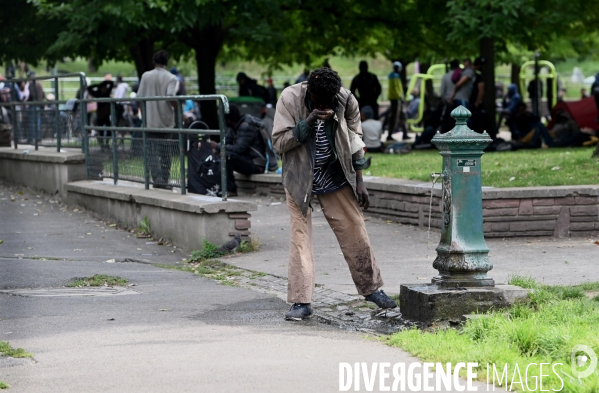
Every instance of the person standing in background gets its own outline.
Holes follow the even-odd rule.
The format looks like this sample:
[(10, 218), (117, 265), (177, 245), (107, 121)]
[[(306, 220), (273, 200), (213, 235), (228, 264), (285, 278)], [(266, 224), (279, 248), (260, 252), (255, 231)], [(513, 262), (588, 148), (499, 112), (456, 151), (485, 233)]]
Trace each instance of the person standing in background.
[[(388, 99), (390, 102), (389, 126), (387, 140), (392, 141), (393, 140), (392, 136), (398, 129), (401, 125), (401, 115), (403, 102), (405, 97), (404, 94), (403, 86), (400, 74), (403, 67), (400, 61), (395, 61), (393, 64), (393, 71), (388, 76)], [(407, 131), (404, 124), (404, 134)]]
[(360, 73), (353, 78), (350, 88), (351, 93), (357, 98), (360, 108), (367, 106), (371, 107), (374, 120), (378, 119), (379, 111), (379, 106), (377, 100), (381, 93), (382, 89), (378, 78), (375, 74), (368, 72), (368, 63), (362, 60), (359, 64)]
[[(145, 72), (142, 76), (136, 97), (176, 96), (178, 89), (177, 77), (166, 70), (169, 57), (168, 53), (162, 49), (154, 54), (153, 59), (155, 66), (153, 70)], [(171, 132), (155, 133), (148, 134), (151, 139), (150, 145), (149, 164), (153, 182), (153, 188), (170, 189), (169, 182), (172, 157), (174, 152)], [(175, 118), (174, 111), (177, 105), (177, 101), (147, 101), (146, 106), (147, 112), (142, 114), (145, 118), (147, 127), (154, 128), (173, 129), (175, 125)]]

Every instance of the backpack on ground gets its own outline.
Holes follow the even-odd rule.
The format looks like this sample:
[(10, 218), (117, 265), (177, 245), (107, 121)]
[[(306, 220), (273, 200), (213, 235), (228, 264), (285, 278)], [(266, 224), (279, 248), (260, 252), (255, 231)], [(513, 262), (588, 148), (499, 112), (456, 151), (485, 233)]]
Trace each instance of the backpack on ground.
[(250, 115), (246, 115), (247, 122), (256, 129), (263, 140), (265, 148), (265, 155), (254, 148), (250, 147), (261, 159), (265, 164), (261, 163), (260, 166), (264, 165), (265, 169), (265, 173), (271, 172), (275, 172), (278, 168), (278, 158), (276, 153), (274, 150), (272, 142), (271, 137), (265, 128), (265, 124), (259, 119)]
[[(212, 196), (221, 196), (221, 168), (220, 157), (213, 153), (209, 137), (205, 135), (198, 137), (194, 136), (190, 137), (191, 145), (187, 155), (188, 157), (188, 192)], [(199, 120), (190, 125), (189, 129), (208, 129), (207, 125)]]

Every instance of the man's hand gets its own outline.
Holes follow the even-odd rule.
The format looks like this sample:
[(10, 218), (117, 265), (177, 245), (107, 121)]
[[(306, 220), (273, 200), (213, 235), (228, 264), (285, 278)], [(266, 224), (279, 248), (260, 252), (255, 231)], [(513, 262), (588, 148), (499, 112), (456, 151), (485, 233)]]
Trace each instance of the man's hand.
[(369, 197), (368, 192), (363, 182), (362, 174), (362, 170), (356, 170), (356, 192), (358, 199), (359, 205), (365, 209), (363, 210), (367, 210), (369, 206)]
[(363, 182), (358, 182), (356, 186), (356, 190), (358, 198), (359, 205), (365, 210), (367, 210), (369, 206), (369, 195), (367, 190)]
[(306, 121), (310, 126), (313, 126), (316, 121), (317, 120), (321, 120), (325, 121), (329, 119), (334, 114), (334, 110), (324, 110), (314, 109), (307, 118)]

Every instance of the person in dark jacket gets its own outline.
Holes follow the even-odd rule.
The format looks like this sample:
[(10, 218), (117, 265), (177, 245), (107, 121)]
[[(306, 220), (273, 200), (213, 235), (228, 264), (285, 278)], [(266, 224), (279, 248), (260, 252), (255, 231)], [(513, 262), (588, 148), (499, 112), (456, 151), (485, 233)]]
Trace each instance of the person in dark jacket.
[(382, 89), (378, 78), (375, 74), (368, 72), (368, 63), (365, 61), (361, 61), (359, 65), (360, 73), (353, 78), (350, 88), (351, 93), (355, 95), (361, 108), (368, 106), (372, 108), (374, 115), (373, 119), (377, 121), (379, 114), (379, 108), (377, 100), (381, 93)]
[[(256, 125), (259, 120), (248, 114), (241, 115), (239, 108), (231, 103), (229, 112), (226, 116), (226, 121), (228, 128), (226, 136), (226, 145), (228, 185), (229, 195), (233, 196), (238, 191), (234, 180), (233, 171), (246, 175), (259, 174), (264, 173), (266, 164), (265, 155), (265, 146), (264, 141)], [(214, 144), (213, 147), (218, 150), (220, 145)]]
[(266, 89), (262, 86), (258, 85), (256, 80), (249, 77), (243, 72), (239, 72), (236, 77), (239, 86), (238, 95), (241, 96), (250, 96), (259, 98), (264, 99), (265, 103), (269, 101), (269, 95)]
[(502, 118), (506, 118), (506, 124), (509, 128), (512, 135), (512, 139), (515, 140), (519, 139), (524, 135), (520, 135), (518, 130), (513, 122), (514, 119), (517, 113), (517, 109), (518, 105), (522, 102), (522, 97), (519, 93), (517, 85), (512, 83), (508, 87), (507, 97), (503, 99), (502, 108), (500, 111), (500, 118), (497, 124), (497, 128), (499, 128), (501, 124)]

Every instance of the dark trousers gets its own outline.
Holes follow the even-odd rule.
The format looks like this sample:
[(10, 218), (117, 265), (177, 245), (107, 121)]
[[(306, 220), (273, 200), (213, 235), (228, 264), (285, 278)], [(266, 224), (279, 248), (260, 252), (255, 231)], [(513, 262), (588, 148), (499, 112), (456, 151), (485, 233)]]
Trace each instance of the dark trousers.
[(387, 141), (388, 140), (392, 140), (391, 136), (396, 130), (398, 125), (397, 122), (397, 115), (399, 103), (399, 100), (390, 100), (389, 124)]
[(227, 160), (227, 185), (228, 191), (233, 192), (237, 192), (237, 187), (234, 176), (233, 171), (237, 172), (247, 176), (254, 174), (260, 174), (265, 172), (265, 168), (260, 166), (256, 165), (251, 157), (239, 155), (235, 153), (228, 153)]
[(169, 181), (172, 161), (172, 157), (178, 155), (178, 145), (177, 141), (173, 140), (170, 133), (165, 134), (159, 133), (151, 134), (151, 139), (148, 140), (149, 144), (148, 161), (152, 179), (153, 185), (167, 185)]

